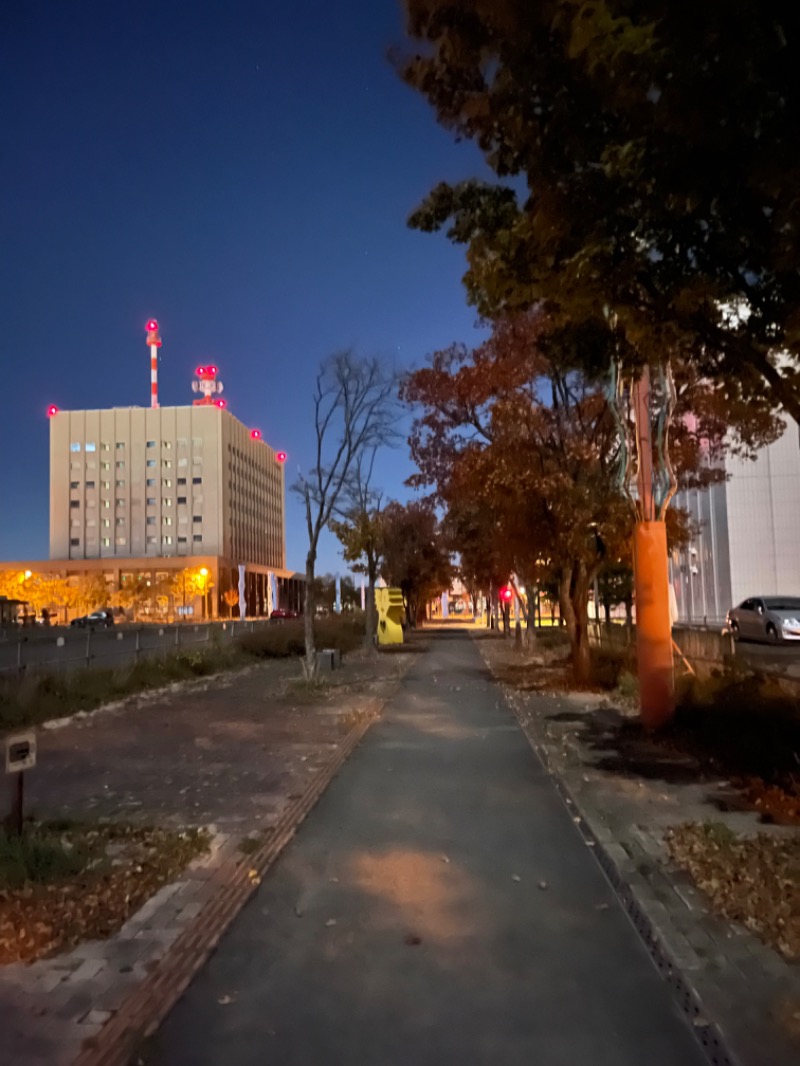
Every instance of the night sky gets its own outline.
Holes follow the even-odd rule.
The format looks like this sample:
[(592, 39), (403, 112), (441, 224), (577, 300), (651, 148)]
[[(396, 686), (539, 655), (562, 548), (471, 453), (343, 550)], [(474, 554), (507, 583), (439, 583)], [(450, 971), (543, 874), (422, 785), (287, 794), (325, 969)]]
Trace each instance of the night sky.
[[(409, 212), (437, 181), (486, 174), (476, 151), (439, 127), (426, 102), (402, 84), (387, 59), (388, 48), (403, 41), (403, 13), (398, 0), (297, 0), (290, 4), (230, 1), (211, 3), (5, 0), (0, 15), (0, 100), (4, 159), (0, 174), (0, 295), (4, 405), (0, 431), (4, 460), (0, 559), (48, 558), (48, 403), (65, 409), (149, 405), (149, 355), (142, 327), (150, 315), (159, 318), (163, 340), (159, 382), (161, 405), (191, 403), (194, 366), (216, 362), (231, 412), (289, 454), (287, 482), (311, 460), (312, 382), (321, 357), (346, 347), (392, 359), (401, 367), (419, 365), (428, 353), (455, 340), (477, 341), (475, 310), (467, 306), (460, 280), (464, 256), (441, 236), (416, 233), (405, 226)], [(403, 483), (411, 467), (406, 446), (382, 457), (376, 481), (394, 498), (408, 498)], [(303, 568), (307, 538), (299, 502), (287, 492), (287, 563)], [(318, 571), (343, 569), (335, 539), (326, 539)]]

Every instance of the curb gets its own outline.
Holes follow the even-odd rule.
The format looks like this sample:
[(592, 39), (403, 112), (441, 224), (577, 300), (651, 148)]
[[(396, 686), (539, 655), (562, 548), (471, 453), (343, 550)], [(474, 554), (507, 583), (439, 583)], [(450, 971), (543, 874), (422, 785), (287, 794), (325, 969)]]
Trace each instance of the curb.
[(740, 1059), (731, 1052), (717, 1024), (712, 1021), (697, 990), (678, 965), (655, 924), (631, 887), (615, 859), (598, 837), (564, 780), (552, 766), (545, 748), (524, 724), (505, 685), (497, 679), (483, 651), (479, 649), (482, 659), (500, 688), (505, 702), (537, 757), (541, 762), (571, 816), (576, 829), (591, 850), (661, 975), (671, 990), (682, 1012), (687, 1019), (711, 1066), (744, 1066)]
[(97, 1035), (89, 1038), (73, 1061), (71, 1066), (128, 1066), (141, 1043), (154, 1033), (202, 967), (230, 925), (260, 884), (261, 879), (289, 842), (339, 770), (381, 712), (389, 696), (379, 702), (370, 716), (351, 730), (299, 799), (293, 802), (270, 831), (270, 837), (257, 852), (238, 861), (220, 874), (218, 891), (192, 923), (183, 931), (157, 966), (131, 994), (118, 1012), (108, 1021)]

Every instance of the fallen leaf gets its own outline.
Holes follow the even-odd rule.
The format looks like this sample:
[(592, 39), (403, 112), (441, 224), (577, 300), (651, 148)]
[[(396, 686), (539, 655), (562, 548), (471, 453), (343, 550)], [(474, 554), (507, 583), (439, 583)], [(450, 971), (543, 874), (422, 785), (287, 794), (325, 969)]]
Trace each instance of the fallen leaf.
[(520, 876), (516, 874), (512, 874), (512, 881), (519, 883), (521, 880)]
[(406, 945), (411, 946), (418, 946), (422, 941), (420, 937), (416, 935), (412, 934), (408, 934), (404, 941)]
[(326, 921), (326, 926), (329, 927), (335, 926), (337, 924), (336, 919), (331, 918)]
[(545, 890), (549, 887), (547, 882), (543, 880), (538, 882), (538, 888), (541, 890)]
[(226, 994), (219, 998), (217, 1002), (221, 1005), (228, 1005), (234, 1002), (234, 998)]

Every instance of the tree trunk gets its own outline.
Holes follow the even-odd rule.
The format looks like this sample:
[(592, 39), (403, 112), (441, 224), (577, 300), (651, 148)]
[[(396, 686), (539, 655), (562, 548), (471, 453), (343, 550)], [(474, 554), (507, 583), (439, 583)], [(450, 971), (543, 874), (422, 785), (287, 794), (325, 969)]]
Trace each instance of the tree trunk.
[(304, 624), (305, 654), (303, 666), (305, 679), (310, 681), (315, 679), (317, 674), (317, 666), (314, 627), (315, 598), (314, 593), (315, 567), (315, 553), (308, 553), (306, 564), (306, 583), (304, 593)]
[(364, 648), (369, 649), (374, 648), (376, 639), (377, 629), (375, 598), (375, 588), (377, 569), (374, 560), (368, 560), (367, 585), (365, 599), (365, 627)]
[(610, 612), (611, 608), (608, 600), (603, 602), (603, 606), (605, 618), (605, 622), (608, 626), (611, 620), (610, 616)]
[(591, 678), (591, 655), (589, 637), (589, 614), (588, 610), (590, 582), (587, 578), (585, 568), (580, 565), (573, 590), (572, 603), (575, 625), (572, 650), (573, 668), (576, 680), (580, 683), (587, 683)]

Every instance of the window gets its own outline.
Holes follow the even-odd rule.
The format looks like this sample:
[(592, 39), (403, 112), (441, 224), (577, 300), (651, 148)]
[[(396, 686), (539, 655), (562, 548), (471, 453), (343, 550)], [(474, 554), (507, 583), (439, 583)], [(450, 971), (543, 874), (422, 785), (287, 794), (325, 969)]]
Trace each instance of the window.
[(73, 490), (78, 489), (80, 483), (77, 481), (73, 481), (71, 482), (70, 483), (70, 489)]
[(193, 465), (196, 466), (202, 466), (203, 461), (202, 457), (196, 456), (193, 459)]
[(115, 484), (116, 488), (124, 488), (126, 483), (124, 479), (118, 479), (120, 480), (116, 480)]
[(158, 462), (154, 459), (148, 459), (146, 462), (146, 466), (151, 468), (156, 466)]
[(115, 445), (115, 449), (119, 451), (124, 450), (125, 446), (125, 442), (116, 442)]
[(115, 521), (116, 526), (124, 526), (126, 523), (124, 518), (120, 517), (118, 517)]
[(178, 536), (178, 542), (179, 544), (183, 544), (187, 543), (187, 537), (185, 536)]
[(116, 498), (115, 502), (117, 507), (121, 507), (121, 508), (125, 506), (125, 499), (121, 498)]
[(148, 536), (147, 539), (147, 544), (150, 545), (155, 545), (159, 542), (157, 536)]
[(179, 468), (188, 466), (188, 460), (185, 456), (181, 458), (179, 458), (177, 464)]
[(81, 451), (81, 446), (80, 442), (72, 442), (70, 445), (70, 452), (77, 453)]
[(170, 469), (172, 465), (171, 460), (162, 460), (162, 467), (166, 469)]
[(107, 442), (102, 442), (101, 445), (101, 450), (104, 451), (108, 451), (110, 450), (110, 446)]
[(154, 497), (148, 497), (146, 500), (147, 505), (150, 506), (155, 506), (156, 504), (156, 498)]
[(147, 441), (145, 446), (149, 449), (157, 447), (156, 446), (156, 442), (154, 441)]
[(93, 442), (87, 442), (85, 445), (85, 452), (96, 452), (96, 444)]
[(173, 502), (171, 498), (165, 498), (162, 502), (163, 506), (167, 507), (171, 507)]
[(202, 539), (202, 535), (197, 535), (197, 534), (193, 536), (193, 542), (197, 543), (201, 543), (203, 538)]
[(150, 478), (145, 481), (147, 482), (146, 483), (147, 487), (155, 487), (156, 483), (156, 479)]
[(149, 525), (155, 525), (156, 523), (156, 518), (153, 516), (148, 516), (145, 522)]
[(102, 539), (102, 545), (105, 547), (109, 547), (111, 542), (109, 537), (105, 537), (103, 538)]
[(162, 479), (162, 484), (164, 488), (171, 488), (172, 486), (172, 480), (170, 479)]
[(195, 515), (194, 517), (193, 515), (193, 521), (195, 524), (203, 522), (202, 521), (202, 516)]
[(116, 543), (117, 545), (122, 546), (126, 545), (126, 539), (124, 536), (120, 536), (116, 538)]
[(177, 443), (179, 447), (185, 447), (187, 444), (187, 439), (185, 438), (178, 438)]
[(168, 516), (164, 517), (163, 521), (165, 526), (171, 526), (172, 524), (172, 518)]
[(101, 482), (101, 487), (105, 490), (106, 490), (110, 489), (110, 482), (111, 481), (105, 480)]
[(78, 538), (71, 538), (70, 541), (70, 545), (76, 547), (80, 545), (80, 539)]
[(76, 500), (72, 500), (70, 503), (70, 507), (74, 509), (80, 507), (80, 501)]
[(110, 525), (110, 519), (106, 518), (105, 517), (102, 521), (102, 525), (105, 527), (109, 527)]
[(93, 480), (87, 480), (84, 486), (88, 489), (94, 489), (95, 487), (95, 481)]
[(164, 536), (162, 542), (165, 545), (172, 545), (174, 539), (170, 536)]
[(202, 478), (203, 477), (195, 476), (192, 480), (193, 485), (197, 485), (202, 484)]
[(187, 479), (184, 477), (178, 477), (177, 482), (178, 486), (185, 486), (187, 483)]
[(110, 462), (106, 461), (101, 461), (101, 469), (104, 470), (109, 470), (110, 468)]
[(162, 441), (162, 448), (167, 449), (171, 449), (171, 442), (169, 441)]
[(102, 506), (107, 509), (110, 508), (110, 504), (111, 500), (105, 499), (102, 502)]
[(185, 505), (187, 502), (187, 497), (185, 496), (179, 496), (178, 498), (177, 496), (177, 501), (178, 505)]
[(117, 470), (120, 470), (125, 468), (125, 464), (124, 460), (118, 460), (115, 465)]

